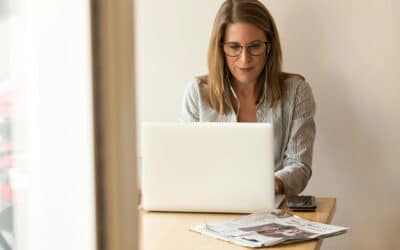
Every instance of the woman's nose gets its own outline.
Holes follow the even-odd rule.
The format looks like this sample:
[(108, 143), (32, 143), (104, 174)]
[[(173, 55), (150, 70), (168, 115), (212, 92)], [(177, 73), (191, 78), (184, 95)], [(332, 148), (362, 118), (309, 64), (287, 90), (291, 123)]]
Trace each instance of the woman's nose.
[(251, 56), (247, 50), (246, 48), (243, 48), (239, 58), (242, 63), (246, 63), (250, 61), (251, 60)]

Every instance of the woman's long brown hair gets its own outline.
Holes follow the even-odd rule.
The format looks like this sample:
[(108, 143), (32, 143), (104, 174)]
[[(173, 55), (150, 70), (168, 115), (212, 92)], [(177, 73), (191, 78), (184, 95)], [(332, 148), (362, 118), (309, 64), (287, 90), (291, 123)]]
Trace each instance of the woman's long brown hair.
[(256, 26), (264, 32), (270, 45), (270, 49), (266, 51), (267, 57), (265, 68), (260, 75), (258, 81), (256, 88), (259, 98), (265, 95), (270, 106), (275, 106), (282, 96), (282, 81), (291, 75), (282, 72), (282, 55), (279, 35), (274, 21), (271, 15), (264, 5), (257, 0), (226, 0), (219, 9), (215, 19), (211, 35), (208, 53), (208, 76), (199, 77), (200, 81), (207, 84), (208, 94), (208, 100), (212, 108), (221, 115), (226, 113), (227, 105), (224, 99), (224, 92), (229, 90), (226, 88), (227, 72), (230, 74), (225, 61), (225, 57), (222, 46), (227, 25), (232, 23), (243, 22), (252, 24)]

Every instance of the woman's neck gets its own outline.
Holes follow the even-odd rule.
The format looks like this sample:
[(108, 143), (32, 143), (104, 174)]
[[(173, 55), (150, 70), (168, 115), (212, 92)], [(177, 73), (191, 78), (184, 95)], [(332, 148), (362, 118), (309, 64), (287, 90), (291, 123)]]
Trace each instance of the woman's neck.
[(237, 81), (233, 81), (232, 84), (232, 86), (235, 92), (239, 99), (243, 100), (244, 99), (255, 99), (257, 98), (256, 87), (256, 82), (252, 83), (241, 83)]

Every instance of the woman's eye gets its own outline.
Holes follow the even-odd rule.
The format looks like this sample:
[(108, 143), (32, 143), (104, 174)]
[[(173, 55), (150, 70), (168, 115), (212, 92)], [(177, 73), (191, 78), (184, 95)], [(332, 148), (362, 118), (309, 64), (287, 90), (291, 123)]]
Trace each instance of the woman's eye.
[(233, 44), (234, 45), (230, 45), (230, 49), (237, 50), (239, 50), (241, 46)]
[(261, 47), (261, 44), (253, 44), (248, 47), (252, 49), (257, 49)]

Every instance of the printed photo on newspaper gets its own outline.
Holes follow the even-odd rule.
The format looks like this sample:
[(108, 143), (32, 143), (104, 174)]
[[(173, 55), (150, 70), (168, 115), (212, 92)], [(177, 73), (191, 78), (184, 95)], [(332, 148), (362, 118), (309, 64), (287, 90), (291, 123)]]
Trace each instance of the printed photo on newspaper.
[(330, 237), (336, 235), (345, 233), (349, 228), (315, 222), (304, 219), (295, 215), (292, 215), (282, 210), (276, 209), (276, 210), (260, 212), (240, 217), (232, 220), (215, 223), (209, 223), (196, 226), (190, 230), (209, 236), (243, 246), (250, 247), (260, 247), (277, 245)]

